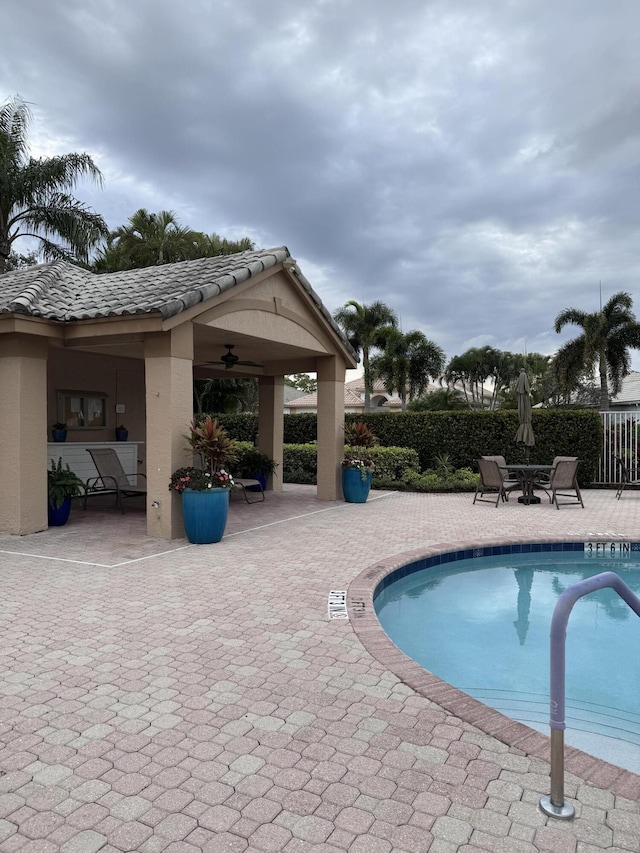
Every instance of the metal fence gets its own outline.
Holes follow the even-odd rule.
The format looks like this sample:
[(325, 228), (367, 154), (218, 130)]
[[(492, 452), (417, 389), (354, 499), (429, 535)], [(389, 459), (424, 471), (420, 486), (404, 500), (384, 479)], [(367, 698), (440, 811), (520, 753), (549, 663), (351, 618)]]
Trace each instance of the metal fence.
[(600, 412), (603, 423), (603, 445), (599, 465), (597, 482), (602, 484), (619, 483), (621, 478), (619, 468), (614, 457), (620, 457), (630, 469), (630, 475), (634, 480), (639, 478), (638, 452), (640, 448), (640, 415), (633, 412), (609, 412)]

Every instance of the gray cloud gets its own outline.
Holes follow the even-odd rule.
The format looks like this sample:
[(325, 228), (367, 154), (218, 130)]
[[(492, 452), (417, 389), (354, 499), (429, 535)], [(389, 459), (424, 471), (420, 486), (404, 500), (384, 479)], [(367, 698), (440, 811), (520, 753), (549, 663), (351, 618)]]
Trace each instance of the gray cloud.
[(260, 246), (288, 244), (331, 311), (349, 299), (386, 301), (401, 314), (404, 328), (421, 328), (452, 356), (476, 344), (550, 352), (564, 339), (552, 333), (554, 315), (569, 305), (595, 310), (601, 281), (605, 297), (622, 288), (638, 295), (637, 193), (640, 165), (640, 56), (635, 43), (640, 7), (630, 0), (607, 6), (593, 0), (492, 1), (356, 0), (186, 0), (179, 4), (161, 0), (5, 0), (6, 29), (0, 60), (0, 101), (18, 92), (34, 105), (36, 142), (42, 150), (90, 150), (108, 178), (103, 192), (87, 186), (83, 195), (116, 227), (139, 207), (174, 209), (186, 225), (231, 236), (250, 235)]

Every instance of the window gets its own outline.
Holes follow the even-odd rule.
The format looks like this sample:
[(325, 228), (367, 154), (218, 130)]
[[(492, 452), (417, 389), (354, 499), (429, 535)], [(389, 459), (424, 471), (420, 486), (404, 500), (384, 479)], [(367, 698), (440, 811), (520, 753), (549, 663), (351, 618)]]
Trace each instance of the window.
[(97, 429), (106, 427), (106, 404), (107, 394), (100, 392), (70, 391), (58, 391), (58, 420), (65, 423), (71, 429)]

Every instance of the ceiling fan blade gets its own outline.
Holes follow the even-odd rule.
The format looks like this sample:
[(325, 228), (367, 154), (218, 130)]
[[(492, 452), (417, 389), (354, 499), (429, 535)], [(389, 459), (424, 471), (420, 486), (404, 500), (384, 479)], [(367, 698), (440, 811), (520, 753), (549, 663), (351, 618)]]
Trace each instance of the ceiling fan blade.
[(241, 366), (262, 367), (264, 365), (253, 361), (245, 360), (241, 360), (232, 351), (236, 345), (230, 344), (232, 345), (224, 345), (228, 351), (226, 354), (222, 355), (220, 360), (207, 362), (198, 366), (217, 365), (224, 365), (226, 369), (230, 369), (237, 365)]

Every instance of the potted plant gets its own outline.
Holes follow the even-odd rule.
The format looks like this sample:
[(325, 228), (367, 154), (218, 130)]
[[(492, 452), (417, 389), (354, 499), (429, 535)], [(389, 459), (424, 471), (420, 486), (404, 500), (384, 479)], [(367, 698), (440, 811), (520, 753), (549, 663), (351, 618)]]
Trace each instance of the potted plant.
[(235, 440), (229, 438), (226, 432), (214, 418), (208, 417), (191, 423), (189, 432), (185, 437), (188, 443), (188, 453), (199, 456), (202, 467), (198, 468), (192, 466), (178, 469), (171, 477), (169, 489), (182, 495), (183, 520), (187, 537), (193, 544), (207, 544), (220, 541), (224, 533), (228, 512), (230, 490), (234, 481), (224, 467), (236, 458)]
[(345, 449), (345, 453), (342, 463), (342, 482), (344, 501), (357, 503), (366, 502), (370, 489), (374, 467), (374, 463), (363, 448), (375, 446), (379, 441), (374, 433), (363, 423), (348, 424), (345, 428), (345, 443), (349, 446)]
[(246, 478), (257, 479), (261, 485), (261, 489), (257, 486), (247, 486), (251, 491), (265, 491), (268, 477), (274, 474), (277, 468), (278, 463), (266, 454), (261, 452), (257, 449), (251, 449), (246, 452), (239, 461), (240, 476)]
[(127, 441), (128, 437), (128, 430), (125, 425), (120, 425), (115, 428), (115, 435), (116, 441)]
[(69, 517), (71, 506), (71, 498), (82, 494), (86, 485), (75, 473), (70, 470), (68, 462), (63, 468), (61, 456), (56, 462), (52, 459), (50, 468), (47, 473), (48, 487), (48, 522), (50, 526), (60, 526), (65, 525)]
[(65, 442), (67, 437), (67, 424), (62, 422), (57, 422), (52, 425), (51, 429), (52, 431), (52, 438), (53, 442)]

